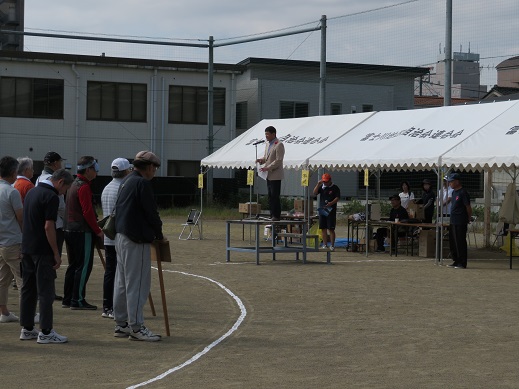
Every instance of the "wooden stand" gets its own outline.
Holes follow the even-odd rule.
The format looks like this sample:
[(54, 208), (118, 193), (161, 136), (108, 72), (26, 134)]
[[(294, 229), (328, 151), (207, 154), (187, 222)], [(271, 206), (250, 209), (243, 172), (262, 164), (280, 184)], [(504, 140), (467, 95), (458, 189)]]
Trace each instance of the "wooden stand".
[(164, 317), (166, 332), (167, 336), (170, 336), (169, 320), (164, 285), (162, 269), (161, 262), (171, 262), (171, 258), (170, 245), (168, 240), (163, 240), (161, 241), (154, 241), (151, 245), (151, 260), (157, 262), (157, 266), (159, 278), (159, 282), (160, 286)]

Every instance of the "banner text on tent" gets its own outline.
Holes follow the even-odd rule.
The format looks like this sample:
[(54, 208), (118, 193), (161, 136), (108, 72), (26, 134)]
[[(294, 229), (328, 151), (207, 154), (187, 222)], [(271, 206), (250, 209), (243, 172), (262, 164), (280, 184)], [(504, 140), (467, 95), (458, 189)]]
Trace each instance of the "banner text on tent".
[(423, 138), (438, 139), (455, 138), (463, 134), (464, 130), (457, 131), (433, 130), (429, 130), (413, 127), (405, 130), (395, 132), (379, 133), (369, 133), (364, 136), (360, 141), (372, 141), (390, 139), (401, 136)]

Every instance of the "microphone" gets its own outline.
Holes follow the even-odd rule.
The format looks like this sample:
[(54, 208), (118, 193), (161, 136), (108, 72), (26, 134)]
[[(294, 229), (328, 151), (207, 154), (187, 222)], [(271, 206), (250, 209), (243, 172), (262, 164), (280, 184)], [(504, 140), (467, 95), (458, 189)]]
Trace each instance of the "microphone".
[(252, 145), (257, 145), (265, 142), (264, 138), (263, 140), (259, 140), (259, 141), (253, 143)]

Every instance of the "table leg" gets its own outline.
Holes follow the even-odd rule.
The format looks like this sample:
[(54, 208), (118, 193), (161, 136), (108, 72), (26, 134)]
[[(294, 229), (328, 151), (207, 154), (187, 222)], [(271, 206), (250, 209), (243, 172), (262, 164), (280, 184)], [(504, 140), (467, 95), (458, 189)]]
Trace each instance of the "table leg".
[(259, 259), (260, 255), (260, 248), (259, 231), (260, 227), (259, 223), (256, 223), (255, 228), (256, 240), (255, 244), (256, 254), (256, 264), (259, 265), (260, 265)]
[(513, 246), (512, 244), (514, 237), (514, 233), (510, 231), (509, 230), (510, 238), (510, 248), (509, 246), (510, 252), (509, 250), (510, 255), (509, 264), (511, 270), (512, 268), (512, 255), (513, 257), (512, 250)]
[(230, 223), (226, 223), (226, 262), (230, 262), (230, 249), (229, 251), (230, 243)]

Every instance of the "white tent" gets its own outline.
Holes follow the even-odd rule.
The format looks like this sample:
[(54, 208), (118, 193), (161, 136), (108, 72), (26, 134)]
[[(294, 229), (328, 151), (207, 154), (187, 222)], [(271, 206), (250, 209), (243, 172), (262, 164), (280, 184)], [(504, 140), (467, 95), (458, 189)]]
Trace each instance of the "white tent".
[(505, 107), (506, 109), (468, 138), (462, 143), (454, 147), (444, 154), (441, 159), (442, 165), (453, 166), (460, 169), (473, 170), (478, 170), (489, 169), (494, 170), (498, 168), (516, 168), (519, 164), (519, 101), (514, 101), (510, 102), (486, 104), (476, 106), (483, 108), (487, 105), (494, 107)]
[[(265, 139), (264, 131), (267, 126), (274, 126), (277, 130), (277, 136), (285, 145), (284, 167), (297, 169), (306, 165), (309, 158), (321, 150), (332, 144), (359, 124), (370, 118), (375, 112), (352, 115), (341, 115), (310, 117), (291, 119), (267, 119), (263, 120), (241, 135), (201, 161), (201, 165), (216, 168), (249, 168), (255, 166), (255, 156), (254, 143)], [(258, 144), (258, 156), (262, 158), (265, 144)]]
[[(430, 169), (439, 166), (441, 156), (450, 151), (457, 150), (456, 146), (467, 153), (465, 158), (470, 158), (469, 151), (476, 155), (480, 152), (476, 149), (467, 145), (476, 143), (471, 139), (479, 140), (479, 148), (485, 148), (485, 137), (492, 138), (492, 130), (499, 126), (499, 117), (512, 115), (519, 116), (519, 102), (504, 102), (500, 103), (468, 105), (434, 108), (419, 110), (379, 112), (346, 134), (339, 140), (319, 152), (309, 159), (309, 166), (351, 170), (367, 168), (374, 169)], [(472, 160), (460, 158), (455, 160), (454, 154), (450, 153), (444, 157), (443, 162), (456, 167), (461, 164), (471, 164)], [(495, 159), (500, 152), (497, 146), (492, 151)], [(478, 165), (485, 166), (485, 159), (480, 159)], [(478, 131), (488, 127), (490, 131)], [(479, 137), (479, 133), (486, 134)], [(516, 156), (518, 150), (514, 150)]]

